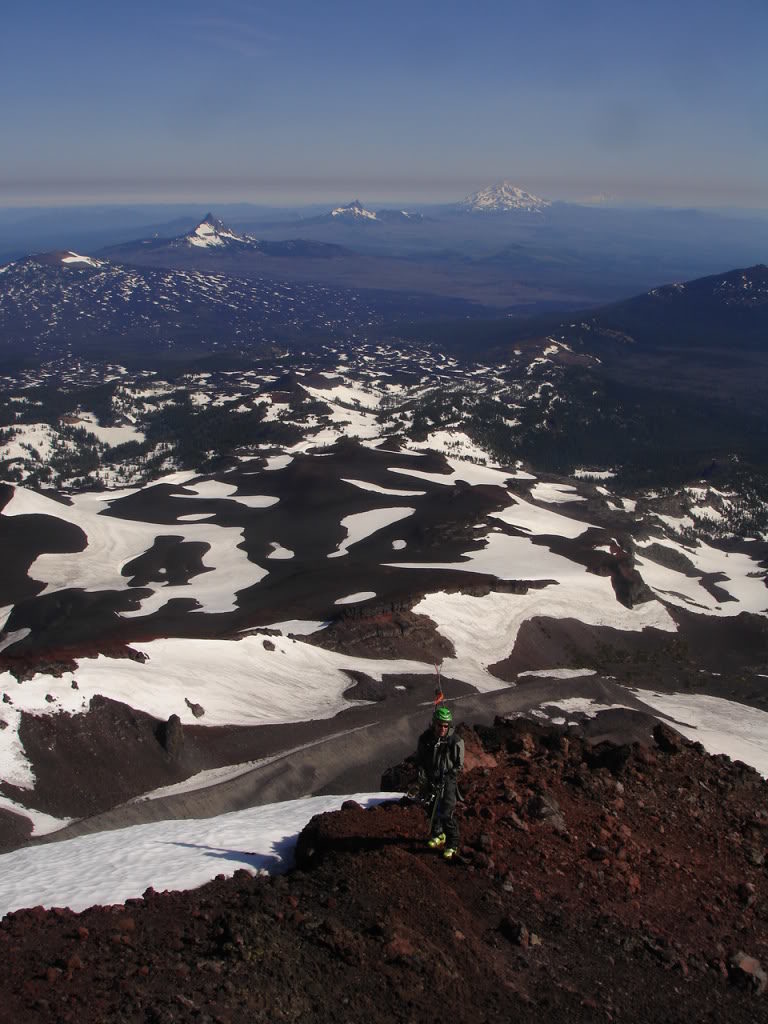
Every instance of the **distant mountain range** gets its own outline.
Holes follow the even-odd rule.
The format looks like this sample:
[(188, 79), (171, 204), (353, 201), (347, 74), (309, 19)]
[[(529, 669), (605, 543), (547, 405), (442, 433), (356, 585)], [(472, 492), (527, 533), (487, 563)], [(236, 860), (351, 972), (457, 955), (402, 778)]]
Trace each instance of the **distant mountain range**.
[(392, 224), (399, 225), (419, 224), (425, 219), (422, 213), (393, 209), (381, 209), (374, 212), (366, 208), (358, 198), (349, 203), (333, 208), (329, 214), (319, 216), (308, 221), (298, 222), (298, 227), (310, 223), (333, 223), (349, 225)]
[[(308, 282), (300, 283), (257, 276), (196, 270), (194, 261), (178, 268), (138, 266), (65, 250), (26, 257), (0, 267), (0, 359), (50, 359), (65, 355), (129, 358), (138, 354), (171, 357), (179, 353), (250, 352), (279, 345), (309, 344), (316, 337), (375, 329), (385, 324), (436, 317), (477, 315), (477, 307), (464, 301), (390, 292), (368, 292)], [(218, 252), (231, 247), (260, 249), (261, 243), (239, 236), (207, 218), (190, 233), (177, 239), (148, 241), (163, 255)], [(297, 249), (322, 247), (320, 243), (298, 241)]]
[(167, 238), (157, 237), (129, 242), (107, 248), (102, 252), (107, 258), (132, 262), (135, 256), (140, 263), (142, 252), (156, 256), (164, 252), (178, 256), (184, 253), (202, 255), (212, 253), (236, 257), (258, 255), (273, 257), (297, 257), (315, 259), (327, 259), (346, 254), (340, 245), (305, 239), (261, 240), (248, 233), (238, 233), (209, 212), (193, 229), (183, 234)]
[[(460, 202), (444, 208), (447, 212), (474, 213), (540, 213), (550, 207), (552, 203), (521, 188), (510, 181), (505, 180), (472, 193)], [(394, 209), (381, 209), (376, 211), (368, 210), (358, 198), (347, 204), (336, 207), (328, 214), (299, 223), (319, 223), (333, 221), (340, 223), (357, 224), (385, 223), (392, 224), (421, 224), (425, 218), (424, 213)]]

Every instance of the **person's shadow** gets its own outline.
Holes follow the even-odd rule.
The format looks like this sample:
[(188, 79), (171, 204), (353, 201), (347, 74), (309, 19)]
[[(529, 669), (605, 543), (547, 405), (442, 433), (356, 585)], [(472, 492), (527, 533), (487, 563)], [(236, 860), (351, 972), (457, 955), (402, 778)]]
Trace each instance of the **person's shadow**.
[(292, 867), (294, 863), (293, 853), (295, 846), (295, 836), (291, 836), (272, 842), (272, 853), (253, 852), (214, 847), (206, 845), (178, 841), (165, 844), (204, 851), (206, 856), (226, 861), (238, 862), (248, 866), (255, 872), (265, 871), (270, 873), (286, 871)]

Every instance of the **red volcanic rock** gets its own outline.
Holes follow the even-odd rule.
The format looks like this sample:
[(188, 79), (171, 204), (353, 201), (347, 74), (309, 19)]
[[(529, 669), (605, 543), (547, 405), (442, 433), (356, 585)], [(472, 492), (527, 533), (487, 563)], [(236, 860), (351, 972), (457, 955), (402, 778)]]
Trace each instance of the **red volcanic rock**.
[(730, 958), (728, 964), (729, 976), (734, 983), (744, 988), (752, 989), (757, 995), (762, 995), (768, 985), (768, 977), (757, 959), (739, 951)]
[(677, 753), (681, 750), (684, 741), (682, 735), (664, 723), (660, 722), (654, 728), (653, 733), (654, 739), (658, 747), (665, 753)]
[(497, 764), (496, 758), (483, 748), (481, 741), (473, 729), (464, 727), (460, 727), (458, 731), (465, 743), (465, 771), (469, 772), (479, 768), (495, 768)]

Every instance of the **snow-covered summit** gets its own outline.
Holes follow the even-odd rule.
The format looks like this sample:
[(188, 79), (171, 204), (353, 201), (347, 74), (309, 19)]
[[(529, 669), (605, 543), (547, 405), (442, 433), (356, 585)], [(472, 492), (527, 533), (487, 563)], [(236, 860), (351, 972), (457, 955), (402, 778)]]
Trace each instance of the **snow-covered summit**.
[(378, 218), (376, 213), (365, 209), (361, 202), (357, 198), (347, 205), (334, 208), (331, 212), (331, 216), (338, 219), (361, 221), (367, 220), (376, 221)]
[(189, 245), (201, 248), (221, 247), (233, 244), (246, 245), (251, 244), (256, 240), (249, 236), (238, 235), (225, 225), (222, 221), (215, 217), (209, 212), (203, 219), (183, 240)]
[(519, 211), (538, 213), (551, 206), (551, 202), (526, 191), (506, 180), (480, 190), (466, 197), (460, 205), (462, 209), (474, 212), (486, 212)]

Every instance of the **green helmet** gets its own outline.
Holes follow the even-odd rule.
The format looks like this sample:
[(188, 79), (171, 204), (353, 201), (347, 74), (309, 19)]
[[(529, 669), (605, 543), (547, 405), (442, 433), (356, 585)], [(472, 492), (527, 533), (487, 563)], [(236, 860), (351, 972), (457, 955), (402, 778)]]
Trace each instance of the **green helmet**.
[(433, 722), (452, 724), (452, 712), (448, 707), (440, 706), (435, 708), (433, 716)]

